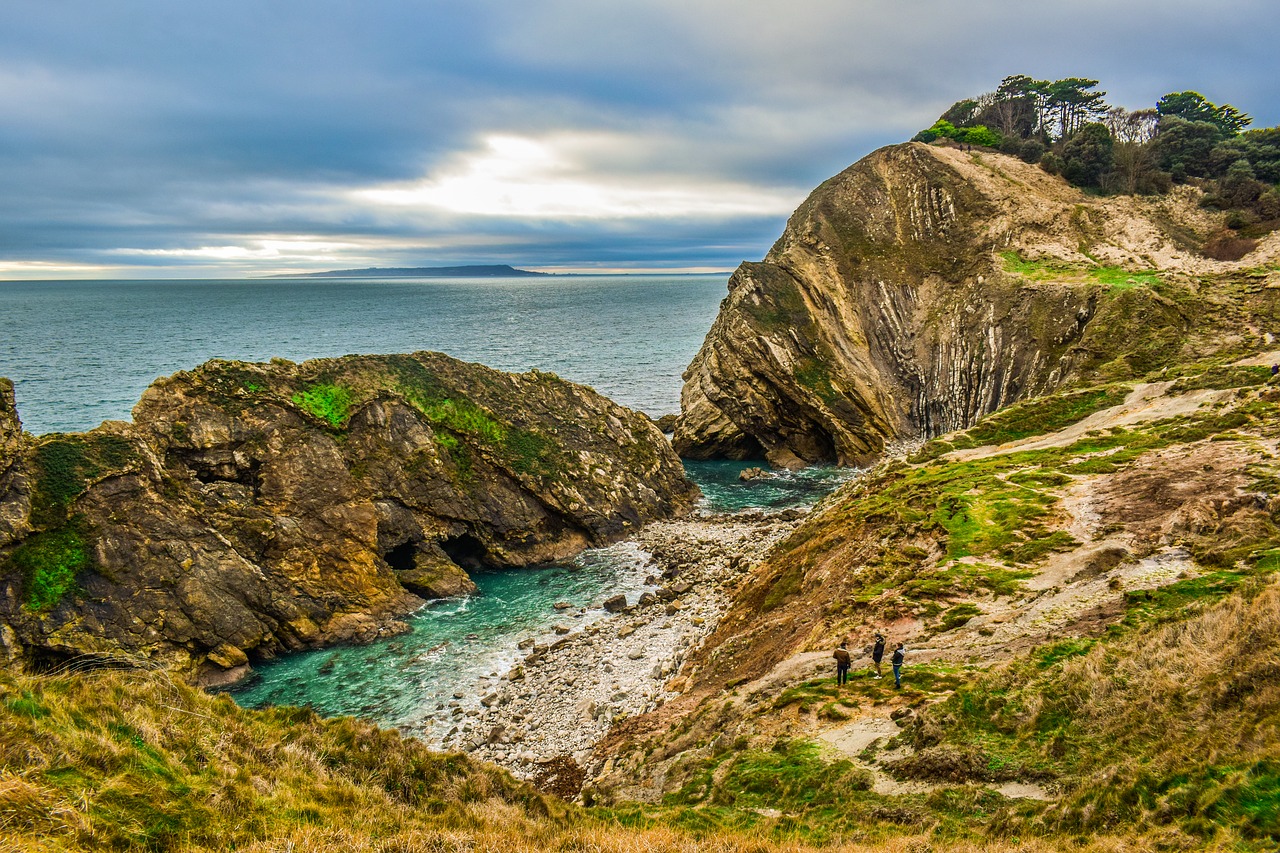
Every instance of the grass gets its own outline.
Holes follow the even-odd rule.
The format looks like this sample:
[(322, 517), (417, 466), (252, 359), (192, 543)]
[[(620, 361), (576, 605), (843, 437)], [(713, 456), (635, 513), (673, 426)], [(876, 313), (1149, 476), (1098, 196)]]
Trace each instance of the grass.
[[(459, 437), (467, 437), (490, 449), (515, 472), (534, 476), (555, 477), (564, 473), (564, 464), (556, 443), (532, 430), (503, 422), (482, 406), (451, 389), (422, 363), (408, 356), (391, 356), (391, 366), (396, 376), (395, 389), (437, 429), (437, 441), (443, 445), (459, 467), (460, 476), (467, 477), (471, 469), (470, 455), (463, 459), (458, 442)], [(558, 378), (547, 373), (547, 381), (560, 382)]]
[(128, 439), (109, 434), (55, 435), (45, 436), (34, 452), (36, 493), (33, 497), (33, 521), (39, 526), (62, 524), (71, 505), (88, 487), (94, 480), (125, 469), (134, 460), (136, 453)]
[[(54, 850), (267, 851), (378, 853), (413, 851), (652, 853), (804, 853), (831, 842), (847, 853), (918, 853), (929, 840), (930, 820), (924, 810), (872, 795), (865, 774), (849, 761), (828, 761), (804, 740), (778, 741), (771, 750), (725, 743), (692, 782), (662, 805), (624, 804), (615, 808), (584, 810), (540, 794), (501, 771), (461, 755), (434, 753), (417, 741), (349, 718), (326, 720), (305, 709), (277, 708), (251, 712), (173, 681), (161, 671), (103, 670), (53, 676), (0, 672), (0, 811), (5, 849), (23, 853)], [(1058, 847), (1030, 839), (1019, 843), (958, 839), (947, 850), (1046, 853)], [(982, 818), (973, 798), (960, 793), (938, 803), (938, 810), (974, 821)]]
[(459, 756), (433, 753), (417, 742), (351, 719), (323, 720), (308, 710), (281, 708), (258, 712), (242, 710), (226, 697), (211, 697), (176, 683), (160, 672), (105, 671), (59, 677), (1, 674), (0, 808), (9, 842), (25, 839), (34, 850), (36, 837), (72, 849), (240, 849), (316, 825), (357, 830), (370, 841), (408, 829), (422, 830), (465, 824), (470, 804), (503, 809), (516, 826), (559, 825), (566, 810), (502, 773)]
[(953, 450), (1001, 444), (1059, 431), (1095, 413), (1120, 404), (1133, 389), (1122, 385), (1113, 385), (1045, 396), (1017, 403), (983, 418), (971, 428), (945, 440), (935, 438), (913, 456), (910, 461), (916, 464), (929, 461)]
[(297, 391), (291, 397), (292, 402), (305, 412), (336, 429), (345, 425), (358, 398), (351, 388), (342, 385), (330, 383), (317, 383), (304, 390)]
[[(1071, 833), (1092, 832), (1126, 823), (1140, 828), (1172, 825), (1203, 842), (1230, 833), (1241, 839), (1237, 849), (1262, 849), (1280, 839), (1280, 739), (1280, 682), (1273, 674), (1275, 656), (1280, 647), (1280, 585), (1267, 578), (1222, 587), (1218, 578), (1176, 585), (1151, 598), (1138, 594), (1123, 625), (1101, 640), (1074, 640), (1038, 649), (1028, 659), (1002, 667), (961, 690), (925, 715), (946, 725), (920, 725), (913, 735), (924, 759), (961, 756), (979, 759), (971, 767), (1016, 766), (1023, 772), (1052, 775), (1064, 789), (1063, 801), (1047, 818), (1051, 830)], [(1201, 606), (1189, 611), (1185, 603), (1196, 600)]]
[(1049, 280), (1078, 279), (1091, 280), (1112, 289), (1126, 289), (1138, 286), (1155, 286), (1162, 281), (1160, 273), (1148, 271), (1133, 271), (1114, 266), (1097, 265), (1090, 267), (1070, 266), (1042, 261), (1025, 259), (1016, 251), (1001, 252), (1005, 271), (1033, 280)]
[(25, 540), (8, 558), (19, 571), (23, 579), (24, 606), (33, 611), (42, 611), (50, 609), (75, 587), (77, 575), (91, 567), (92, 563), (83, 538), (77, 530), (70, 526), (57, 530), (38, 533)]

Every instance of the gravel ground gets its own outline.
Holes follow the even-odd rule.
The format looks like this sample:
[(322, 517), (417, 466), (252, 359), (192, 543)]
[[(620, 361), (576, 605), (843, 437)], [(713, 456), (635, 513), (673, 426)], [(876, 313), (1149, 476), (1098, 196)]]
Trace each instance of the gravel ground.
[(555, 635), (527, 638), (520, 644), (528, 655), (498, 681), (477, 709), (453, 708), (456, 724), (441, 745), (502, 765), (521, 778), (536, 780), (554, 790), (554, 778), (566, 778), (565, 788), (576, 790), (572, 776), (580, 780), (594, 748), (615, 720), (647, 712), (675, 695), (681, 683), (674, 677), (689, 654), (714, 628), (727, 607), (733, 588), (771, 545), (792, 529), (803, 513), (794, 510), (771, 514), (755, 513), (709, 516), (649, 524), (636, 538), (636, 544), (649, 554), (652, 571), (650, 588), (617, 612), (593, 611), (576, 620), (568, 616)]

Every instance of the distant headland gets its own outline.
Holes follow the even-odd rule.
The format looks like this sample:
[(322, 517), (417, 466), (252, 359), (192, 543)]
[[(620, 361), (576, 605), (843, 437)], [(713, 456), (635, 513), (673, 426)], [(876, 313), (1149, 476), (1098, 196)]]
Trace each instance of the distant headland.
[(459, 266), (395, 268), (370, 268), (324, 271), (320, 272), (272, 275), (268, 278), (371, 278), (394, 277), (420, 278), (451, 277), (483, 278), (502, 277), (523, 277), (546, 276), (551, 274), (514, 268), (508, 265), (465, 265)]

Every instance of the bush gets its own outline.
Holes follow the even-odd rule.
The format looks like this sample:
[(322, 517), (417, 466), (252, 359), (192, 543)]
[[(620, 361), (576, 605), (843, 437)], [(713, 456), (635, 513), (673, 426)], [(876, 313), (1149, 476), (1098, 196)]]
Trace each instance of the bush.
[(1243, 210), (1230, 210), (1223, 221), (1227, 228), (1237, 231), (1252, 224), (1252, 219)]
[(1045, 152), (1045, 147), (1039, 140), (1031, 139), (1023, 142), (1018, 152), (1018, 156), (1024, 161), (1032, 164), (1040, 162)]
[(956, 132), (954, 138), (963, 143), (993, 148), (999, 146), (1002, 138), (999, 134), (982, 125), (964, 128)]
[(1062, 160), (1059, 156), (1052, 152), (1045, 152), (1040, 159), (1039, 164), (1043, 170), (1049, 174), (1057, 175), (1062, 172), (1063, 165)]
[(1255, 209), (1260, 216), (1264, 219), (1275, 219), (1280, 218), (1280, 189), (1273, 188), (1260, 196), (1255, 204)]

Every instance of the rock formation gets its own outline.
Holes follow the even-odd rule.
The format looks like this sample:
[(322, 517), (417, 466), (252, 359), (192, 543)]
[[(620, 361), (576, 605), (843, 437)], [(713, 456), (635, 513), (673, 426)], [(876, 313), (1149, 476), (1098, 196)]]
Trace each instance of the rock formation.
[(259, 364), (218, 361), (157, 381), (142, 395), (131, 424), (110, 422), (88, 433), (31, 437), (20, 432), (9, 383), (0, 388), (0, 654), (38, 664), (81, 655), (147, 655), (209, 683), (241, 676), (249, 659), (329, 642), (366, 639), (397, 628), (395, 617), (420, 606), (421, 600), (474, 590), (466, 570), (482, 566), (518, 567), (566, 557), (585, 547), (617, 540), (648, 521), (686, 511), (697, 494), (660, 432), (647, 418), (549, 373), (505, 374), (436, 353)]
[[(1247, 323), (1208, 328), (1198, 325), (1204, 317), (1222, 321), (1222, 312), (1198, 310), (1198, 302), (1213, 297), (1199, 289), (1195, 275), (1246, 269), (1280, 257), (1280, 237), (1276, 233), (1236, 265), (1197, 256), (1194, 245), (1222, 226), (1196, 204), (1190, 187), (1162, 199), (1091, 197), (1015, 157), (908, 143), (879, 150), (820, 186), (800, 207), (762, 263), (744, 263), (729, 280), (729, 295), (702, 347), (685, 374), (681, 414), (673, 444), (685, 458), (763, 458), (790, 468), (808, 463), (855, 464), (878, 455), (887, 439), (936, 435), (972, 425), (978, 418), (1012, 402), (1054, 390), (1073, 378), (1127, 378), (1177, 362), (1183, 338), (1196, 332), (1226, 344), (1246, 331)], [(1121, 268), (1140, 277), (1118, 285), (1099, 274)], [(1158, 281), (1142, 270), (1174, 274)]]

